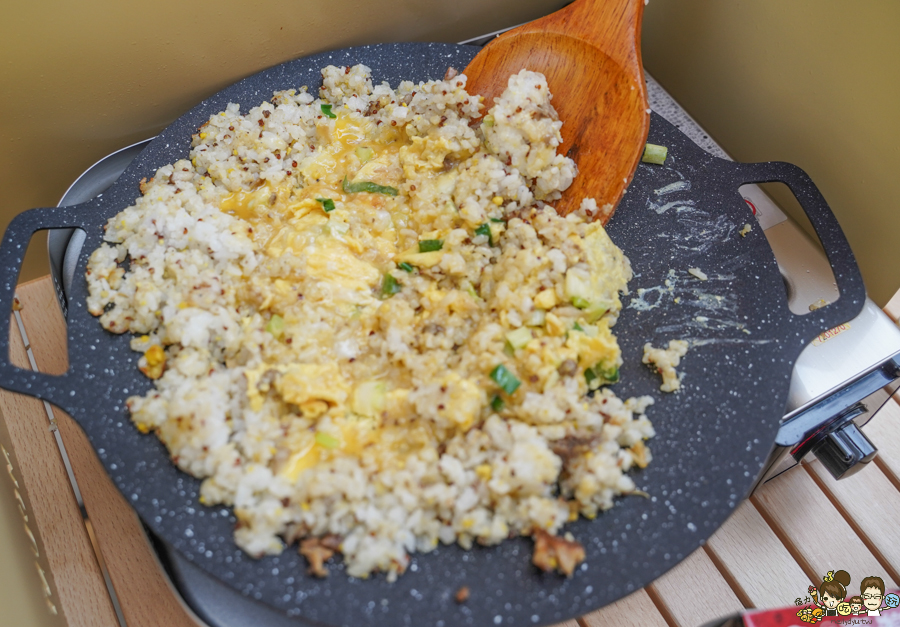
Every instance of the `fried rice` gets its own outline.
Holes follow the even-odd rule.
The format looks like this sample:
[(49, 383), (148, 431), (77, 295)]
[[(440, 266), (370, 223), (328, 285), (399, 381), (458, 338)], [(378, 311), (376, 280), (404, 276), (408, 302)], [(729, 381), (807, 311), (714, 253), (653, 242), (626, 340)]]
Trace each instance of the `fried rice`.
[[(514, 535), (533, 535), (543, 546), (558, 547), (567, 522), (611, 508), (615, 497), (637, 491), (627, 471), (650, 463), (648, 397), (621, 400), (605, 385), (617, 381), (621, 354), (612, 331), (631, 272), (627, 259), (592, 217), (597, 203), (585, 198), (580, 211), (562, 218), (551, 207), (576, 174), (575, 163), (557, 153), (561, 128), (543, 75), (522, 70), (488, 112), (461, 74), (428, 83), (373, 84), (368, 67), (326, 67), (317, 98), (305, 88), (283, 91), (243, 114), (235, 103), (211, 117), (194, 135), (190, 157), (159, 169), (135, 203), (107, 222), (104, 244), (92, 253), (88, 267), (89, 309), (111, 333), (133, 333), (131, 344), (154, 388), (127, 401), (137, 429), (157, 434), (180, 469), (202, 480), (201, 502), (234, 507), (236, 543), (251, 555), (277, 554), (298, 540), (316, 575), (326, 575), (325, 560), (340, 551), (349, 574), (360, 578), (381, 571), (391, 580), (406, 569), (412, 552), (429, 552), (441, 543), (494, 545)], [(579, 560), (543, 551), (534, 563), (570, 573)]]

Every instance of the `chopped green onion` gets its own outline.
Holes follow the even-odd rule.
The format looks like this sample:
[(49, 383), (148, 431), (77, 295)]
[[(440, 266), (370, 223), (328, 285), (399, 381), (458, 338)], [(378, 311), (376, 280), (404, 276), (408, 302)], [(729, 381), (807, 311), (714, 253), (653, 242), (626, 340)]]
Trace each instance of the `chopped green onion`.
[(526, 322), (526, 325), (534, 327), (539, 327), (544, 325), (546, 320), (546, 312), (539, 309), (535, 309), (531, 314), (529, 318)]
[(490, 225), (485, 223), (475, 229), (474, 233), (477, 235), (482, 235), (487, 236), (489, 246), (494, 247)]
[(381, 289), (382, 297), (389, 297), (400, 292), (403, 286), (389, 273), (386, 273), (383, 278)]
[(265, 328), (272, 336), (278, 339), (283, 335), (285, 324), (283, 319), (280, 315), (274, 314), (270, 319)]
[(582, 297), (578, 296), (573, 296), (571, 300), (572, 305), (580, 309), (585, 309), (590, 306), (590, 302), (586, 299)]
[(316, 198), (316, 201), (322, 204), (323, 208), (326, 213), (335, 210), (335, 205), (333, 199), (323, 198)]
[(603, 301), (598, 301), (593, 303), (588, 307), (584, 309), (585, 318), (587, 322), (593, 324), (610, 310), (612, 306), (609, 302)]
[(439, 251), (443, 248), (443, 240), (438, 239), (436, 240), (420, 240), (418, 243), (418, 249), (420, 253)]
[(517, 390), (521, 383), (503, 364), (499, 364), (491, 371), (490, 376), (507, 394), (511, 395)]
[(491, 408), (495, 413), (501, 411), (505, 405), (504, 401), (499, 395), (495, 395), (491, 401)]
[(495, 120), (493, 116), (489, 114), (490, 115), (486, 115), (483, 119), (483, 124), (488, 127), (493, 127), (495, 123)]
[(600, 372), (600, 376), (608, 383), (615, 383), (619, 381), (619, 369), (615, 367)]
[(340, 445), (340, 441), (335, 437), (323, 432), (317, 432), (315, 436), (315, 442), (321, 446), (327, 449), (332, 449), (336, 448)]
[(321, 104), (320, 107), (322, 113), (329, 118), (335, 119), (337, 117), (331, 110), (333, 105), (329, 104)]
[(577, 321), (573, 326), (573, 330), (581, 332), (584, 332), (584, 330)]
[(517, 349), (522, 348), (528, 344), (533, 338), (531, 330), (525, 327), (521, 327), (504, 335), (513, 349)]
[(491, 222), (498, 223), (505, 223), (506, 221), (502, 219), (498, 218), (489, 218)]
[(642, 158), (643, 162), (662, 165), (667, 157), (667, 147), (647, 143)]
[(612, 384), (619, 381), (619, 371), (618, 367), (604, 368), (600, 363), (591, 368), (585, 369), (585, 379), (590, 388), (593, 381), (598, 381), (598, 386), (601, 384)]
[(346, 175), (342, 183), (342, 188), (345, 193), (357, 193), (362, 192), (375, 193), (379, 193), (395, 197), (398, 193), (398, 189), (393, 187), (379, 185), (373, 182), (365, 181), (354, 183), (349, 183)]
[(406, 272), (411, 273), (415, 271), (415, 266), (412, 265), (406, 262), (402, 262), (398, 264), (398, 267), (402, 270)]
[(360, 146), (355, 149), (355, 155), (359, 158), (360, 162), (364, 164), (372, 159), (374, 155), (374, 151), (368, 147), (364, 147)]

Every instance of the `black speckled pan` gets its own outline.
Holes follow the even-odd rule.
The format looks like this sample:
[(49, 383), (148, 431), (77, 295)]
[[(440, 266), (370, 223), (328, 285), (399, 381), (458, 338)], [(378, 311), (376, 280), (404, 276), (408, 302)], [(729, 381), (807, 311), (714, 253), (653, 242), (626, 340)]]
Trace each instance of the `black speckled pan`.
[[(20, 370), (9, 363), (9, 325), (0, 325), (0, 386), (44, 399), (69, 412), (84, 429), (113, 481), (155, 534), (194, 564), (240, 593), (308, 623), (331, 625), (544, 625), (589, 612), (651, 582), (703, 544), (747, 495), (771, 449), (785, 405), (793, 365), (802, 348), (819, 333), (856, 316), (866, 295), (850, 246), (820, 193), (800, 169), (785, 163), (738, 164), (709, 156), (663, 119), (654, 114), (648, 141), (670, 147), (665, 166), (641, 165), (607, 230), (631, 260), (636, 275), (616, 330), (626, 362), (615, 390), (622, 397), (651, 393), (658, 400), (648, 413), (656, 428), (651, 466), (633, 476), (648, 498), (628, 497), (594, 520), (579, 520), (566, 528), (586, 547), (587, 559), (571, 579), (539, 572), (530, 564), (531, 540), (521, 538), (468, 552), (446, 545), (429, 554), (415, 556), (408, 572), (392, 585), (379, 575), (366, 580), (350, 579), (338, 563), (326, 581), (307, 577), (305, 561), (292, 549), (257, 561), (243, 554), (232, 541), (233, 515), (228, 508), (199, 505), (199, 482), (175, 469), (157, 438), (137, 433), (123, 405), (127, 396), (146, 392), (152, 384), (138, 372), (128, 337), (109, 335), (85, 309), (86, 283), (76, 279), (69, 297), (68, 336), (71, 369), (60, 377)], [(192, 109), (151, 142), (113, 187), (96, 200), (75, 207), (28, 210), (10, 224), (0, 249), (0, 311), (10, 312), (21, 259), (34, 230), (77, 226), (87, 233), (76, 276), (82, 276), (88, 255), (101, 243), (103, 224), (138, 196), (138, 181), (189, 152), (190, 134), (211, 115), (235, 101), (245, 110), (271, 97), (273, 90), (320, 84), (319, 67), (363, 62), (372, 68), (375, 81), (440, 79), (448, 65), (464, 68), (478, 49), (442, 44), (398, 44), (355, 48), (312, 56), (275, 67), (235, 84)], [(803, 317), (790, 313), (777, 264), (763, 234), (737, 190), (742, 183), (782, 181), (790, 187), (806, 211), (825, 248), (841, 294), (838, 301)], [(662, 345), (674, 338), (690, 338), (693, 347), (683, 361), (684, 387), (678, 394), (660, 394), (658, 376), (639, 363), (644, 342)], [(472, 593), (466, 604), (455, 603), (454, 594), (464, 584)], [(687, 272), (695, 267), (708, 277), (704, 282)], [(739, 232), (748, 222), (753, 228), (743, 236)]]

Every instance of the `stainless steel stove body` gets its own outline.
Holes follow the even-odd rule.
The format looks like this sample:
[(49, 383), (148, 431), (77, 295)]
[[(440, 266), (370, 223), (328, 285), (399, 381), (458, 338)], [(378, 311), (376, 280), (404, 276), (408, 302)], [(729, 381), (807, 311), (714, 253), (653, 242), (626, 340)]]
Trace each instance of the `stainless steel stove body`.
[[(795, 465), (805, 456), (816, 455), (838, 479), (860, 470), (877, 452), (860, 429), (900, 386), (900, 329), (869, 299), (859, 317), (823, 334), (802, 352), (794, 369), (788, 402), (774, 448), (756, 486)], [(752, 209), (773, 250), (782, 273), (791, 310), (798, 314), (838, 297), (829, 264), (819, 247), (756, 185), (743, 186), (740, 191)], [(233, 593), (152, 537), (166, 572), (185, 601), (208, 624), (215, 627), (237, 627), (260, 624), (294, 626), (299, 623), (275, 611)], [(60, 206), (78, 204), (103, 193), (146, 145), (147, 140), (112, 153), (87, 170), (63, 196)], [(53, 281), (64, 313), (67, 308), (66, 295), (75, 280), (75, 266), (84, 238), (83, 232), (73, 229), (50, 231), (48, 243)], [(710, 153), (727, 159), (727, 155), (651, 77), (647, 77), (650, 106)], [(485, 43), (492, 35), (467, 43)]]

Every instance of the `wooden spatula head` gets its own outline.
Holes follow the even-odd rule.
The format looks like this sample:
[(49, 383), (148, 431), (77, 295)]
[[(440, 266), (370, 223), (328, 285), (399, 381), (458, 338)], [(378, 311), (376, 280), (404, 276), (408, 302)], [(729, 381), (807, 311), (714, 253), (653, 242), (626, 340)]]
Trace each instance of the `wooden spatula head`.
[(575, 160), (580, 172), (572, 185), (554, 205), (559, 213), (565, 215), (579, 207), (584, 197), (594, 198), (602, 211), (596, 218), (606, 224), (632, 177), (644, 148), (650, 119), (640, 55), (640, 26), (644, 0), (579, 0), (573, 4), (551, 15), (503, 34), (488, 44), (464, 70), (469, 79), (467, 90), (485, 97), (487, 109), (506, 87), (509, 77), (523, 69), (540, 72), (546, 76), (553, 98), (552, 103), (563, 122), (561, 152)]

